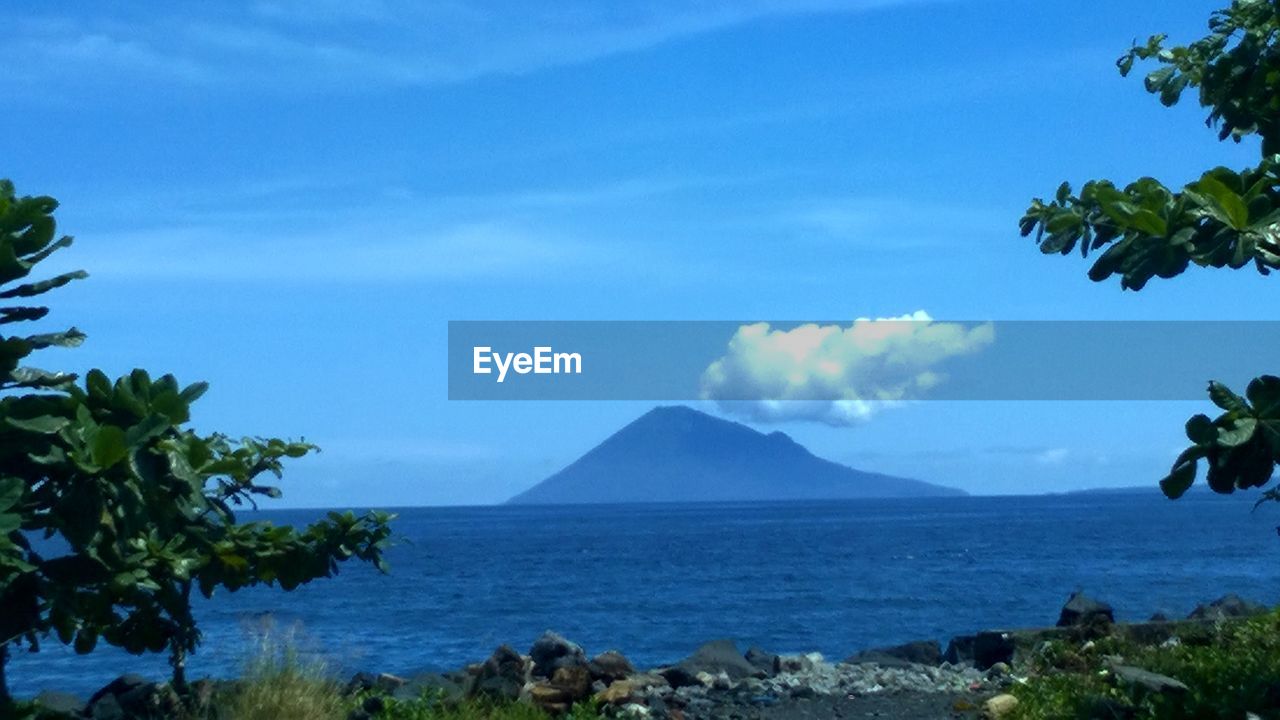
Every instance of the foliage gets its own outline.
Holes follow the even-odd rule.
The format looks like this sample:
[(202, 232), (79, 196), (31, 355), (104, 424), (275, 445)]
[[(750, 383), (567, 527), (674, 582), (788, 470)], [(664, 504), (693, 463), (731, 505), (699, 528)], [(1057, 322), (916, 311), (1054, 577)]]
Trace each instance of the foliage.
[[(1052, 720), (1117, 716), (1136, 718), (1238, 719), (1251, 712), (1266, 720), (1280, 718), (1280, 610), (1254, 618), (1225, 622), (1203, 638), (1187, 638), (1173, 646), (1139, 646), (1113, 637), (1079, 649), (1060, 642), (1047, 645), (1034, 662), (1032, 677), (1012, 691), (1019, 697), (1018, 717)], [(1106, 669), (1108, 657), (1122, 656), (1123, 662), (1178, 679), (1189, 687), (1188, 692), (1179, 696), (1157, 695), (1117, 684)]]
[[(1034, 199), (1019, 225), (1023, 236), (1033, 236), (1043, 253), (1068, 255), (1078, 248), (1083, 257), (1099, 252), (1088, 277), (1100, 282), (1118, 274), (1123, 289), (1140, 290), (1153, 278), (1173, 278), (1192, 266), (1239, 269), (1252, 265), (1264, 275), (1280, 265), (1280, 0), (1234, 0), (1228, 8), (1212, 13), (1207, 36), (1186, 46), (1165, 47), (1165, 35), (1152, 36), (1145, 45), (1136, 45), (1117, 62), (1122, 75), (1129, 75), (1136, 61), (1153, 60), (1161, 66), (1147, 75), (1144, 86), (1168, 107), (1178, 103), (1187, 89), (1198, 88), (1200, 105), (1209, 110), (1207, 125), (1218, 128), (1220, 139), (1259, 137), (1262, 157), (1259, 166), (1236, 171), (1219, 166), (1177, 191), (1148, 176), (1120, 188), (1109, 180), (1089, 181), (1075, 195), (1070, 184), (1062, 183), (1052, 200)], [(1280, 460), (1276, 378), (1266, 375), (1250, 383), (1247, 402), (1219, 383), (1210, 383), (1209, 397), (1226, 412), (1215, 421), (1199, 415), (1187, 423), (1187, 434), (1193, 445), (1181, 454), (1161, 486), (1170, 498), (1180, 497), (1194, 482), (1200, 459), (1208, 461), (1208, 485), (1219, 494), (1266, 485)], [(1280, 499), (1273, 489), (1263, 499)]]
[[(3, 672), (8, 644), (26, 641), (34, 650), (49, 632), (82, 653), (90, 652), (100, 639), (134, 653), (170, 650), (176, 685), (183, 685), (185, 656), (196, 648), (200, 637), (189, 603), (192, 589), (210, 597), (218, 587), (234, 590), (256, 584), (280, 585), (284, 590), (337, 572), (339, 562), (354, 558), (382, 566), (382, 553), (388, 544), (390, 515), (331, 513), (326, 520), (301, 530), (259, 522), (238, 523), (234, 508), (281, 493), (260, 480), (265, 475), (280, 476), (285, 459), (301, 457), (316, 448), (305, 442), (199, 434), (190, 428), (191, 405), (206, 391), (203, 382), (183, 387), (169, 374), (155, 379), (140, 369), (112, 382), (102, 371), (89, 371), (81, 384), (75, 376), (26, 368), (22, 364), (36, 349), (78, 345), (85, 336), (72, 328), (58, 333), (0, 337), (0, 703), (7, 701)], [(31, 298), (86, 275), (81, 271), (12, 286), (54, 251), (71, 245), (71, 238), (54, 239), (54, 199), (17, 197), (11, 183), (0, 183), (0, 299)], [(43, 319), (49, 308), (20, 305), (0, 308), (0, 325)]]

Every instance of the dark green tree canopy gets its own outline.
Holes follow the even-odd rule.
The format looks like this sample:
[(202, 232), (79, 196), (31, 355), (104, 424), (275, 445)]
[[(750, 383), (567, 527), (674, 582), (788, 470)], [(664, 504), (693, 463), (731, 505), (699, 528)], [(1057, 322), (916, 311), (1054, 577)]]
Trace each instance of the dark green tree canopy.
[[(1206, 123), (1224, 140), (1260, 139), (1260, 164), (1238, 171), (1220, 167), (1208, 171), (1176, 192), (1154, 178), (1141, 178), (1122, 187), (1106, 179), (1086, 182), (1077, 194), (1064, 182), (1051, 200), (1034, 199), (1019, 225), (1023, 236), (1033, 236), (1042, 253), (1068, 255), (1078, 248), (1084, 258), (1097, 253), (1088, 277), (1101, 283), (1118, 274), (1123, 289), (1140, 290), (1154, 278), (1173, 278), (1193, 266), (1240, 269), (1251, 266), (1264, 275), (1280, 267), (1280, 46), (1280, 0), (1238, 0), (1211, 16), (1208, 36), (1186, 46), (1165, 47), (1166, 35), (1157, 35), (1126, 53), (1117, 63), (1122, 74), (1128, 76), (1137, 61), (1155, 61), (1160, 67), (1147, 74), (1144, 86), (1168, 107), (1178, 103), (1188, 89), (1198, 89), (1200, 105), (1210, 111)], [(1209, 386), (1210, 399), (1223, 411), (1215, 420), (1200, 414), (1190, 420), (1185, 431), (1192, 445), (1180, 455), (1161, 487), (1169, 497), (1178, 498), (1193, 485), (1200, 461), (1208, 463), (1208, 485), (1218, 493), (1266, 486), (1280, 461), (1280, 378), (1267, 375), (1251, 382), (1243, 398), (1216, 381)], [(1263, 499), (1280, 499), (1276, 489), (1266, 492)]]
[[(80, 652), (90, 652), (100, 639), (134, 653), (170, 651), (177, 685), (183, 684), (185, 656), (196, 648), (200, 637), (190, 606), (192, 589), (206, 596), (257, 584), (277, 585), (286, 590), (337, 573), (339, 563), (352, 557), (384, 568), (382, 554), (388, 544), (390, 515), (337, 513), (304, 529), (238, 520), (235, 508), (281, 492), (261, 479), (280, 476), (285, 459), (301, 457), (316, 449), (306, 442), (197, 433), (189, 427), (192, 404), (207, 390), (203, 383), (182, 386), (170, 374), (157, 378), (140, 369), (113, 381), (100, 371), (89, 371), (81, 383), (76, 376), (31, 368), (24, 364), (40, 348), (80, 345), (85, 336), (74, 329), (48, 334), (0, 335), (0, 708), (7, 701), (3, 671), (8, 645), (24, 642), (34, 648), (50, 632)], [(72, 242), (68, 236), (55, 240), (54, 199), (16, 196), (11, 182), (0, 183), (0, 300), (24, 303), (0, 307), (0, 329), (45, 318), (49, 308), (27, 304), (34, 297), (86, 276), (79, 271), (32, 283), (25, 280), (37, 263)]]

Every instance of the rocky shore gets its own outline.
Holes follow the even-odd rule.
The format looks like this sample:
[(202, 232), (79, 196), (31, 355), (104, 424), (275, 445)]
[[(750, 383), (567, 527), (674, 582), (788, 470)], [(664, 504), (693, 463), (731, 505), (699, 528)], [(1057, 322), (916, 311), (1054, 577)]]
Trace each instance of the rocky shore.
[[(376, 720), (389, 701), (435, 697), (446, 703), (479, 698), (529, 703), (554, 715), (566, 713), (576, 704), (593, 703), (606, 715), (634, 720), (745, 720), (749, 718), (912, 718), (1003, 717), (1018, 703), (1006, 690), (1019, 681), (1025, 663), (1053, 641), (1085, 642), (1101, 633), (1118, 633), (1144, 644), (1159, 645), (1204, 632), (1219, 620), (1266, 612), (1266, 607), (1229, 595), (1195, 609), (1187, 619), (1174, 621), (1158, 616), (1145, 623), (1115, 624), (1111, 606), (1075, 593), (1062, 609), (1056, 626), (1048, 628), (988, 631), (951, 638), (946, 647), (933, 640), (866, 650), (835, 662), (818, 654), (779, 655), (760, 648), (741, 648), (730, 639), (707, 642), (685, 659), (667, 666), (638, 670), (621, 652), (610, 650), (591, 656), (579, 644), (548, 630), (523, 653), (503, 644), (488, 659), (453, 672), (404, 677), (360, 672), (346, 684), (345, 691), (360, 701), (350, 720)], [(86, 702), (56, 694), (43, 695), (42, 705), (60, 716), (115, 720), (168, 718), (181, 701), (168, 686), (125, 675), (101, 690)], [(1176, 692), (1180, 682), (1138, 668), (1116, 667), (1118, 681), (1142, 683), (1158, 692)], [(188, 692), (201, 705), (215, 696), (219, 682), (199, 681)]]

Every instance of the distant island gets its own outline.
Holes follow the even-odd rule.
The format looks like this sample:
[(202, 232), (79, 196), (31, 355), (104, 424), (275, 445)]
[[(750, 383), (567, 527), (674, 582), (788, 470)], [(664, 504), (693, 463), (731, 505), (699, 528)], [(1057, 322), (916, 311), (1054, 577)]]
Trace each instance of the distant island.
[(744, 425), (709, 415), (685, 406), (662, 406), (649, 411), (555, 474), (507, 501), (511, 504), (583, 504), (665, 502), (758, 501), (963, 496), (964, 491), (921, 481), (859, 470), (817, 457), (782, 432), (764, 434)]

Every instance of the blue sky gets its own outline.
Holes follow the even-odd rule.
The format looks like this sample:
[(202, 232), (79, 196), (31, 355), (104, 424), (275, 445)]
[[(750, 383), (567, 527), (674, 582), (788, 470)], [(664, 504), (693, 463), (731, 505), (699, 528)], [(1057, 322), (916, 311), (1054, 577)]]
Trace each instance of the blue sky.
[[(355, 1), (176, 4), (132, 9), (88, 2), (33, 6), (16, 16), (0, 45), (10, 88), (0, 155), (20, 192), (59, 197), (61, 228), (79, 240), (58, 262), (93, 275), (56, 297), (54, 320), (87, 330), (91, 341), (44, 364), (122, 372), (139, 366), (213, 384), (195, 416), (199, 426), (249, 434), (304, 435), (326, 451), (296, 464), (284, 487), (294, 505), (483, 503), (501, 500), (564, 465), (649, 406), (636, 403), (463, 403), (446, 401), (445, 334), (450, 319), (820, 319), (895, 316), (922, 310), (940, 319), (1274, 319), (1274, 297), (1253, 272), (1198, 271), (1136, 294), (1089, 282), (1080, 259), (1043, 258), (1015, 227), (1031, 196), (1051, 194), (1062, 179), (1157, 177), (1181, 184), (1210, 166), (1253, 164), (1257, 147), (1218, 143), (1194, 105), (1167, 110), (1112, 65), (1132, 40), (1157, 32), (1194, 40), (1219, 1), (1036, 4), (991, 1), (414, 3)], [(1181, 443), (1181, 423), (1204, 403), (934, 403), (905, 406), (850, 428), (793, 422), (779, 426), (820, 454), (861, 468), (901, 473), (986, 494), (1154, 483)]]

